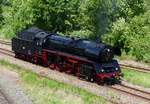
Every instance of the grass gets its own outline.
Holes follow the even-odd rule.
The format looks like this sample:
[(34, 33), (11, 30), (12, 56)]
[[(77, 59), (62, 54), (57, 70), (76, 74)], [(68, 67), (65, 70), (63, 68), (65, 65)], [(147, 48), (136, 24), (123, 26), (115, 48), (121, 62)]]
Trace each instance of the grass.
[(127, 55), (124, 53), (123, 52), (121, 56), (115, 56), (120, 60), (133, 60), (137, 61), (135, 57), (131, 55)]
[(139, 72), (134, 70), (132, 70), (125, 68), (127, 69), (122, 69), (122, 70), (124, 74), (124, 79), (133, 84), (146, 87), (146, 88), (150, 88), (150, 74), (146, 73)]
[(19, 74), (22, 81), (22, 83), (25, 89), (28, 96), (30, 97), (34, 104), (107, 104), (106, 100), (103, 99), (105, 98), (100, 97), (88, 92), (87, 91), (70, 85), (58, 82), (54, 80), (49, 79), (42, 77), (39, 76), (32, 72), (24, 70), (20, 70), (22, 69), (26, 69), (17, 65), (9, 63), (8, 61), (4, 60), (0, 60), (0, 66), (3, 66), (10, 70), (17, 72)]

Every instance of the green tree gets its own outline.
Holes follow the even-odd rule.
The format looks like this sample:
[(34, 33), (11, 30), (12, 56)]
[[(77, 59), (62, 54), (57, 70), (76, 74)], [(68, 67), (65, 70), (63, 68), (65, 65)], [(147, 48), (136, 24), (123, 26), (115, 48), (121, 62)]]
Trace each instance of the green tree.
[(110, 10), (112, 6), (113, 6), (111, 1), (101, 0), (91, 0), (93, 1), (89, 1), (89, 2), (86, 13), (90, 17), (88, 21), (90, 25), (89, 26), (89, 30), (90, 28), (94, 35), (91, 36), (96, 39), (98, 38), (101, 38), (101, 35), (103, 35), (109, 31), (109, 27), (112, 21), (111, 19), (112, 19), (111, 15), (113, 11)]
[(17, 0), (9, 0), (9, 5), (4, 5), (3, 8), (3, 19), (4, 17), (2, 28), (0, 31), (2, 35), (5, 35), (5, 37), (11, 37), (15, 35), (18, 31), (20, 31), (27, 26), (33, 24), (33, 23), (36, 19), (37, 16), (39, 16), (35, 14), (36, 10), (36, 8), (39, 4), (40, 6), (40, 0), (21, 0), (23, 1)]
[(144, 13), (145, 9), (144, 0), (118, 0), (119, 3), (118, 4), (119, 15), (121, 15), (118, 17), (125, 18), (126, 21), (131, 21), (129, 20), (133, 18), (133, 17), (141, 14)]
[(42, 0), (42, 3), (39, 9), (38, 15), (39, 13), (40, 15), (35, 23), (37, 25), (41, 27), (43, 27), (49, 29), (51, 31), (56, 32), (60, 32), (64, 33), (75, 30), (80, 30), (81, 28), (78, 22), (78, 20), (77, 20), (80, 14), (80, 0), (46, 0), (48, 1)]
[(84, 12), (89, 15), (89, 19), (87, 23), (89, 23), (89, 29), (96, 35), (92, 35), (92, 37), (96, 38), (100, 38), (105, 34), (111, 31), (112, 26), (114, 22), (120, 18), (124, 18), (126, 22), (127, 21), (130, 21), (134, 16), (139, 15), (143, 13), (145, 9), (143, 0), (86, 0), (90, 3), (87, 4), (87, 11)]
[(118, 21), (114, 23), (112, 28), (112, 32), (110, 32), (110, 34), (105, 36), (104, 38), (105, 42), (107, 42), (113, 45), (113, 46), (121, 48), (126, 54), (134, 56), (139, 60), (143, 60), (147, 62), (149, 62), (150, 60), (150, 33), (149, 35), (150, 31), (150, 11), (145, 12), (145, 13), (138, 16), (134, 16), (134, 18), (132, 18), (130, 22), (126, 22), (124, 18), (119, 19)]
[(1, 0), (0, 3), (0, 26), (2, 25), (3, 15), (2, 17), (2, 12), (3, 0)]
[(81, 4), (80, 0), (75, 0), (77, 1), (71, 0), (21, 0), (23, 1), (17, 0), (11, 0), (9, 1), (10, 5), (3, 6), (3, 13), (4, 21), (4, 25), (2, 26), (1, 33), (6, 34), (13, 36), (19, 31), (23, 29), (32, 25), (40, 27), (48, 30), (54, 32), (60, 32), (64, 33), (71, 32), (74, 30), (80, 30), (81, 28), (80, 22), (81, 20), (79, 19), (80, 15), (80, 4)]

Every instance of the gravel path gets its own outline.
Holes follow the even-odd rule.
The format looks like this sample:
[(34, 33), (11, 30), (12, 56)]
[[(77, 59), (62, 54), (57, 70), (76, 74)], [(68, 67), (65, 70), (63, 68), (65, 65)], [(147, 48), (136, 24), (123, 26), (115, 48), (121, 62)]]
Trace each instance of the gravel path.
[(3, 90), (1, 88), (0, 90), (0, 104), (9, 104), (8, 100), (7, 100), (1, 91)]
[(22, 87), (21, 89), (20, 83), (21, 83), (17, 74), (14, 72), (3, 69), (2, 68), (4, 67), (1, 67), (0, 74), (0, 86), (2, 91), (3, 89), (3, 91), (7, 97), (11, 102), (12, 103), (5, 102), (1, 103), (0, 101), (0, 104), (32, 104), (32, 103), (27, 97), (24, 93)]
[(11, 60), (11, 63), (17, 64), (16, 63), (20, 66), (26, 67), (27, 68), (31, 70), (36, 73), (43, 75), (41, 76), (46, 76), (51, 79), (58, 80), (56, 81), (62, 82), (73, 85), (74, 86), (78, 86), (76, 87), (82, 88), (90, 92), (94, 93), (99, 96), (103, 96), (108, 99), (110, 99), (116, 101), (121, 104), (149, 104), (150, 102), (145, 101), (142, 99), (132, 96), (128, 94), (119, 92), (111, 89), (107, 87), (97, 85), (97, 84), (90, 83), (85, 81), (79, 80), (78, 78), (62, 73), (56, 71), (50, 70), (47, 68), (46, 68), (36, 65), (20, 60), (7, 56), (3, 55), (0, 55), (0, 59), (4, 59)]

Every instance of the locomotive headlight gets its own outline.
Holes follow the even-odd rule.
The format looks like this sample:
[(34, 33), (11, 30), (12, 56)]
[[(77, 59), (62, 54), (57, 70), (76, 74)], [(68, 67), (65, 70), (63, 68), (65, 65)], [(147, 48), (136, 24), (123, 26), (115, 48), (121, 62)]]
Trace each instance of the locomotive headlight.
[(104, 69), (102, 69), (101, 72), (104, 72)]
[(108, 52), (110, 52), (110, 49), (107, 49)]
[(116, 72), (118, 69), (119, 68), (115, 68)]

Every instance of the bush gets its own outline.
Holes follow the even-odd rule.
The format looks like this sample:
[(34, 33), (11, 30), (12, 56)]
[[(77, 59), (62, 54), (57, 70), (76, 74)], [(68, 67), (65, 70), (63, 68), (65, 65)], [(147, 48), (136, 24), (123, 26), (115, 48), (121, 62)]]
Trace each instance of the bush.
[(11, 0), (10, 2), (9, 0), (9, 5), (7, 5), (3, 6), (3, 18), (4, 18), (2, 27), (0, 31), (1, 35), (5, 36), (7, 38), (14, 36), (15, 36), (16, 32), (21, 31), (24, 27), (25, 29), (27, 25), (29, 25), (33, 24), (33, 23), (36, 19), (37, 15), (35, 14), (36, 10), (36, 6), (40, 5), (40, 2), (37, 2), (37, 0), (29, 0), (31, 1), (23, 0), (24, 1), (16, 0)]
[(115, 22), (112, 28), (112, 32), (104, 37), (103, 40), (113, 45), (122, 49), (122, 51), (125, 51), (126, 53), (126, 54), (135, 56), (137, 60), (142, 60), (146, 62), (150, 62), (150, 30), (150, 11), (147, 11), (144, 15), (136, 16), (128, 23), (123, 18), (119, 19), (116, 23)]
[(150, 64), (150, 36), (146, 37), (148, 36), (141, 38), (140, 37), (138, 38), (133, 39), (132, 43), (130, 45), (131, 48), (130, 53), (131, 54), (134, 56), (136, 56), (137, 60), (142, 60), (146, 62), (149, 62)]

